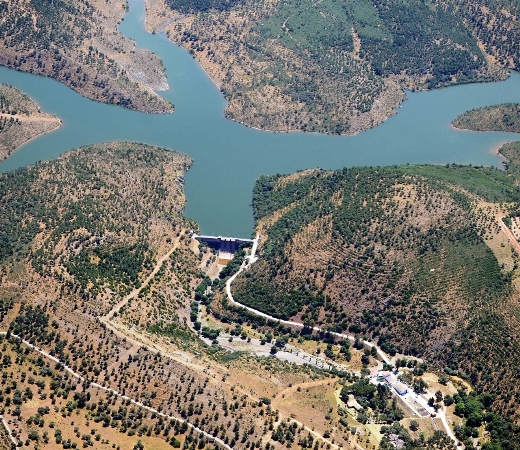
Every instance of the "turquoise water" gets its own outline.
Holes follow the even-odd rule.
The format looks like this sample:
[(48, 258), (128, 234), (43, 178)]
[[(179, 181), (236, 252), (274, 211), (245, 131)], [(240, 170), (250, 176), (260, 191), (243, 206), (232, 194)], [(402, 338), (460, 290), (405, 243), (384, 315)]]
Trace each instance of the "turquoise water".
[(225, 119), (223, 114), (226, 104), (219, 91), (192, 57), (184, 50), (169, 42), (163, 34), (152, 35), (143, 30), (144, 8), (141, 0), (130, 0), (130, 10), (120, 28), (123, 33), (136, 40), (138, 46), (154, 51), (164, 61), (171, 89), (160, 94), (175, 104), (176, 113), (165, 115), (149, 115), (91, 101), (53, 80), (0, 67), (0, 82), (9, 83), (27, 93), (39, 103), (44, 111), (56, 114), (64, 121), (59, 130), (31, 141), (0, 165), (0, 172), (21, 167), (40, 160), (51, 159), (68, 150), (87, 144), (115, 140), (138, 141), (171, 148), (190, 155), (196, 161), (186, 176), (187, 216), (196, 220), (205, 234), (250, 237), (253, 223), (250, 204), (253, 182), (262, 174), (287, 173), (302, 169), (318, 167), (330, 169), (359, 165), (387, 165), (409, 163), (468, 163), (500, 166), (500, 160), (493, 151), (501, 142), (519, 139), (518, 135), (507, 133), (478, 133), (450, 129), (451, 120), (466, 110), (481, 106), (511, 101), (520, 102), (520, 75), (515, 73), (505, 82), (468, 85), (420, 93), (410, 93), (398, 113), (376, 128), (352, 137), (342, 137), (303, 133), (273, 133), (254, 130)]

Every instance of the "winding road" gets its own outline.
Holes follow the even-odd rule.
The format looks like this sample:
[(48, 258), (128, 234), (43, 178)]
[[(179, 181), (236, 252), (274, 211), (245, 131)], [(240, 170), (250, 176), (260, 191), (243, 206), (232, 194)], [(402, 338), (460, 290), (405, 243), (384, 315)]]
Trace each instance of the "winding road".
[[(298, 322), (283, 320), (267, 314), (253, 308), (247, 306), (235, 300), (232, 295), (231, 290), (231, 285), (236, 278), (242, 271), (246, 270), (257, 260), (256, 253), (260, 236), (257, 236), (253, 241), (253, 247), (250, 256), (244, 260), (244, 261), (237, 272), (226, 281), (226, 291), (228, 299), (231, 303), (244, 309), (256, 315), (285, 325), (294, 326), (299, 328), (303, 328), (304, 324)], [(381, 350), (374, 344), (365, 341), (363, 341), (364, 346), (368, 348), (375, 348), (380, 358), (387, 364), (391, 364), (391, 359)], [(355, 341), (355, 337), (351, 335), (334, 332), (317, 327), (312, 327), (312, 330), (318, 332), (326, 332), (340, 338)]]
[[(285, 325), (294, 326), (300, 328), (305, 326), (301, 323), (292, 321), (282, 320), (245, 305), (235, 300), (231, 292), (231, 285), (238, 275), (249, 268), (257, 259), (256, 253), (260, 237), (258, 234), (254, 241), (250, 256), (244, 260), (238, 271), (226, 281), (226, 291), (229, 302), (246, 310), (256, 315)], [(427, 411), (431, 414), (436, 413), (436, 417), (440, 418), (443, 424), (446, 433), (453, 441), (457, 442), (456, 438), (448, 424), (444, 409), (435, 412), (434, 408), (429, 406), (427, 400), (424, 396), (416, 396), (415, 400)], [(364, 347), (372, 349), (373, 347), (382, 360), (387, 364), (391, 364), (391, 359), (378, 347), (374, 344), (363, 340)], [(355, 337), (351, 335), (334, 332), (317, 327), (313, 327), (312, 330), (318, 332), (327, 332), (339, 338), (354, 341)], [(400, 397), (405, 401), (412, 411), (416, 410), (409, 397)], [(392, 394), (398, 395), (392, 388), (391, 390)], [(500, 219), (500, 223), (504, 226), (502, 222)]]
[[(36, 351), (46, 358), (61, 365), (64, 370), (80, 381), (90, 386), (110, 393), (133, 404), (164, 418), (179, 421), (211, 441), (228, 450), (234, 449), (219, 438), (197, 427), (188, 421), (179, 417), (166, 414), (133, 399), (113, 389), (89, 380), (76, 372), (57, 358), (49, 353), (14, 334), (10, 334), (28, 347)], [(281, 320), (235, 301), (231, 293), (231, 284), (242, 271), (246, 270), (257, 260), (256, 253), (260, 236), (257, 236), (254, 240), (251, 254), (242, 264), (237, 272), (226, 281), (226, 290), (229, 301), (234, 304), (241, 307), (254, 314), (287, 325), (303, 328), (303, 324), (292, 321)], [(112, 308), (110, 312), (100, 320), (115, 331), (111, 320), (116, 312), (139, 294), (139, 292), (147, 286), (179, 244), (177, 239), (172, 248), (158, 260), (154, 268), (139, 288), (135, 289)], [(441, 419), (448, 436), (456, 442), (457, 441), (447, 422), (444, 410), (440, 410), (436, 416)], [(367, 348), (375, 348), (378, 354), (384, 362), (390, 364), (390, 358), (375, 345), (369, 342), (362, 341)], [(415, 400), (429, 412), (433, 412), (433, 408), (428, 407), (427, 399), (416, 395)], [(5, 419), (0, 416), (2, 422), (12, 442), (16, 445), (16, 439), (11, 435), (11, 431)], [(355, 336), (333, 332), (332, 334), (343, 339), (355, 340)], [(313, 331), (324, 332), (330, 331), (313, 326)], [(414, 411), (414, 406), (409, 404), (410, 400), (401, 396)], [(153, 351), (157, 351), (146, 344), (140, 343)], [(0, 331), (0, 335), (7, 335), (6, 331)], [(126, 337), (126, 333), (116, 330), (121, 334)], [(164, 356), (168, 356), (167, 351)]]

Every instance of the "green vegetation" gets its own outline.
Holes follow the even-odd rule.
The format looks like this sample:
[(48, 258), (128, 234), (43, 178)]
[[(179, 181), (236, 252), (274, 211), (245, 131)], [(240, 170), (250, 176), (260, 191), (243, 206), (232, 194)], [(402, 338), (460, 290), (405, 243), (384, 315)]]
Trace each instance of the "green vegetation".
[(454, 431), (457, 438), (467, 447), (473, 445), (473, 438), (479, 437), (479, 428), (484, 424), (491, 437), (491, 442), (484, 444), (483, 448), (487, 450), (498, 448), (512, 448), (515, 439), (514, 435), (520, 431), (516, 427), (490, 410), (492, 406), (496, 396), (491, 394), (486, 393), (479, 395), (473, 391), (468, 395), (466, 389), (462, 386), (453, 397), (446, 398), (443, 402), (447, 405), (455, 402), (455, 414), (465, 419), (463, 424), (454, 426)]
[(513, 178), (518, 185), (520, 178), (520, 142), (512, 142), (504, 145), (500, 148), (499, 153), (507, 160), (503, 163), (507, 171)]
[(210, 278), (206, 276), (202, 281), (197, 287), (195, 291), (195, 300), (200, 302), (204, 304), (209, 304), (210, 302), (211, 296), (212, 296), (210, 292), (207, 292), (208, 288), (212, 285), (212, 282)]
[[(201, 302), (210, 308), (214, 290), (224, 285), (224, 278), (211, 281), (201, 273), (202, 262), (215, 260), (207, 247), (199, 251), (187, 231), (197, 226), (181, 216), (184, 198), (180, 181), (191, 161), (183, 155), (146, 145), (127, 143), (113, 143), (85, 147), (63, 155), (58, 159), (0, 175), (2, 256), (0, 263), (0, 329), (7, 330), (7, 341), (0, 340), (0, 364), (5, 369), (0, 384), (0, 409), (3, 416), (16, 424), (14, 437), (28, 448), (57, 444), (60, 448), (97, 447), (130, 448), (164, 448), (152, 439), (161, 439), (175, 448), (198, 449), (211, 448), (216, 443), (178, 421), (166, 419), (163, 414), (189, 420), (191, 424), (224, 441), (230, 448), (271, 450), (280, 442), (321, 446), (322, 438), (287, 419), (291, 416), (276, 404), (276, 394), (292, 386), (326, 378), (323, 388), (331, 391), (338, 377), (350, 382), (352, 374), (315, 368), (239, 353), (230, 354), (215, 342), (222, 330), (211, 321), (198, 324), (201, 336), (213, 341), (211, 346), (204, 345), (190, 328), (189, 320), (193, 316), (195, 327)], [(284, 348), (291, 339), (303, 337), (289, 327), (251, 315), (239, 308), (245, 326), (235, 325), (234, 335), (246, 342), (249, 326), (273, 326), (277, 333), (260, 335), (276, 349)], [(21, 343), (14, 333), (59, 359), (57, 363)], [(330, 344), (324, 352), (332, 357), (340, 350), (329, 333), (318, 336)], [(347, 444), (351, 438), (346, 425), (340, 433), (329, 432), (336, 442)], [(246, 252), (240, 248), (232, 272), (242, 262)], [(345, 358), (351, 350), (346, 342), (340, 348)], [(65, 368), (64, 364), (86, 381), (80, 382)], [(142, 416), (141, 404), (154, 409)], [(340, 425), (334, 411), (328, 421)], [(103, 391), (96, 385), (102, 385), (114, 391)]]
[(224, 279), (236, 273), (242, 264), (245, 258), (246, 253), (244, 244), (242, 244), (239, 249), (235, 253), (233, 259), (229, 262), (219, 274), (219, 279)]
[(112, 248), (95, 248), (91, 251), (81, 252), (76, 255), (72, 256), (68, 262), (64, 264), (70, 275), (74, 276), (82, 286), (82, 289), (87, 289), (88, 284), (95, 280), (99, 283), (108, 282), (114, 282), (129, 286), (138, 287), (139, 277), (143, 267), (151, 268), (151, 261), (149, 255), (149, 250), (146, 243), (138, 243), (131, 245)]
[[(506, 76), (505, 71), (488, 62), (481, 46), (491, 55), (501, 54), (500, 61), (504, 67), (517, 66), (518, 50), (512, 45), (518, 25), (511, 18), (520, 12), (517, 5), (505, 0), (476, 2), (447, 0), (424, 1), (420, 0), (355, 0), (344, 2), (325, 0), (319, 2), (287, 0), (277, 2), (197, 0), (168, 0), (171, 9), (192, 13), (190, 20), (171, 29), (170, 37), (190, 50), (217, 79), (223, 93), (230, 102), (226, 116), (253, 126), (283, 131), (292, 129), (340, 134), (353, 134), (376, 125), (386, 119), (404, 98), (401, 88), (414, 89), (432, 88), (454, 84), (502, 79)], [(489, 25), (495, 22), (502, 22), (506, 28), (502, 29)]]
[(477, 80), (480, 72), (485, 66), (485, 60), (469, 30), (462, 26), (458, 12), (453, 8), (434, 7), (434, 4), (417, 1), (405, 2), (400, 0), (394, 1), (370, 1), (356, 0), (353, 8), (355, 24), (362, 42), (362, 53), (371, 63), (377, 75), (385, 75), (405, 73), (412, 76), (427, 77), (428, 88), (452, 83), (455, 78), (459, 83)]
[[(184, 198), (175, 185), (166, 186), (167, 179), (152, 175), (176, 170), (183, 174), (190, 160), (178, 154), (139, 144), (115, 143), (87, 147), (68, 154), (57, 160), (0, 175), (0, 194), (3, 200), (0, 218), (0, 263), (11, 267), (17, 259), (25, 258), (39, 276), (55, 275), (63, 283), (62, 294), (79, 294), (83, 303), (89, 299), (93, 301), (100, 292), (107, 290), (124, 295), (133, 287), (139, 287), (141, 272), (152, 270), (152, 259), (156, 250), (147, 241), (152, 220), (159, 215), (174, 223), (183, 223), (184, 219), (172, 213), (172, 200), (177, 199), (181, 208)], [(126, 177), (134, 178), (131, 171), (124, 172), (131, 167), (134, 174), (143, 172), (139, 181), (125, 182)], [(120, 184), (125, 186), (125, 193), (116, 195), (114, 189)], [(113, 172), (112, 162), (119, 165), (121, 172)], [(147, 201), (139, 200), (140, 196), (147, 192)], [(33, 242), (39, 234), (41, 239), (37, 245)], [(126, 201), (126, 196), (135, 200)]]
[[(118, 33), (117, 27), (124, 10), (99, 3), (91, 3), (79, 0), (59, 0), (48, 2), (41, 0), (33, 0), (21, 3), (0, 2), (0, 64), (20, 70), (52, 77), (64, 83), (73, 89), (92, 99), (148, 112), (172, 112), (172, 105), (139, 83), (144, 82), (158, 88), (164, 75), (160, 60), (149, 51), (142, 50), (134, 51), (132, 42)], [(140, 80), (133, 79), (133, 73), (136, 69), (142, 72)]]
[[(373, 340), (388, 354), (401, 353), (426, 357), (432, 365), (468, 379), (476, 388), (476, 394), (444, 401), (459, 403), (456, 412), (465, 418), (465, 425), (458, 432), (463, 440), (476, 433), (470, 429), (484, 423), (490, 431), (494, 429), (493, 442), (511, 450), (519, 444), (520, 432), (512, 423), (519, 414), (515, 385), (516, 369), (520, 363), (520, 346), (514, 339), (520, 307), (511, 282), (517, 277), (516, 266), (509, 272), (502, 270), (487, 241), (500, 232), (489, 204), (517, 215), (520, 198), (517, 175), (520, 150), (516, 144), (505, 147), (504, 154), (509, 160), (508, 173), (492, 168), (451, 165), (356, 168), (328, 172), (317, 170), (287, 177), (279, 175), (261, 177), (256, 184), (253, 196), (253, 207), (258, 230), (267, 238), (260, 248), (260, 260), (234, 282), (234, 297), (240, 302), (284, 319), (296, 316), (305, 323), (340, 332), (348, 331)], [(423, 367), (417, 364), (408, 383), (419, 391), (424, 390)], [(407, 360), (399, 360), (399, 365), (408, 365)], [(363, 394), (369, 401), (374, 393)]]
[(159, 322), (149, 326), (148, 331), (150, 332), (159, 335), (167, 336), (172, 339), (176, 342), (182, 341), (187, 344), (193, 344), (193, 342), (196, 338), (192, 331), (186, 326), (182, 326), (179, 322), (172, 322), (167, 324)]
[[(319, 372), (280, 362), (267, 362), (241, 354), (229, 356), (219, 345), (206, 346), (188, 325), (190, 311), (198, 311), (199, 302), (209, 302), (213, 284), (199, 269), (203, 257), (213, 257), (207, 248), (199, 254), (187, 231), (198, 227), (181, 216), (184, 203), (182, 179), (191, 161), (187, 156), (160, 148), (123, 142), (90, 146), (64, 154), (58, 159), (0, 175), (0, 225), (2, 240), (2, 258), (0, 262), (0, 330), (5, 330), (17, 353), (9, 352), (0, 338), (0, 363), (4, 371), (0, 385), (0, 413), (13, 424), (14, 436), (25, 448), (43, 447), (46, 442), (65, 448), (90, 447), (137, 448), (158, 448), (213, 449), (214, 443), (186, 424), (163, 416), (180, 417), (236, 449), (256, 448), (268, 450), (272, 447), (269, 427), (278, 426), (279, 412), (267, 408), (256, 396), (235, 390), (242, 381), (240, 371), (229, 374), (226, 365), (238, 364), (265, 373), (272, 368), (265, 380), (277, 390), (293, 382), (304, 382), (320, 376)], [(58, 358), (58, 364), (20, 342), (15, 334)], [(221, 331), (201, 323), (200, 334), (214, 341)], [(86, 380), (82, 382), (63, 369), (65, 364)], [(151, 408), (142, 418), (140, 404)], [(101, 384), (114, 391), (103, 391), (91, 383)], [(299, 441), (303, 430), (298, 429), (294, 436)], [(133, 336), (121, 333), (131, 327)], [(33, 359), (35, 368), (24, 363)], [(22, 385), (21, 376), (30, 386)]]
[(517, 2), (506, 0), (480, 0), (476, 2), (469, 0), (449, 0), (445, 1), (437, 0), (432, 3), (454, 9), (465, 24), (480, 41), (484, 46), (486, 53), (493, 55), (501, 66), (518, 70), (520, 66), (520, 54), (515, 42), (520, 29), (518, 22), (515, 18), (520, 15), (520, 6)]
[(444, 432), (437, 430), (427, 439), (423, 436), (418, 439), (412, 439), (409, 432), (401, 425), (397, 422), (390, 426), (384, 426), (381, 428), (381, 432), (384, 436), (379, 446), (379, 450), (392, 450), (396, 448), (389, 438), (390, 435), (396, 435), (402, 441), (404, 450), (415, 450), (422, 449), (427, 450), (431, 449), (440, 450), (454, 450), (458, 448), (448, 436)]
[[(499, 295), (505, 287), (502, 275), (491, 252), (479, 237), (479, 231), (472, 223), (471, 201), (459, 189), (470, 189), (489, 201), (516, 200), (518, 196), (513, 181), (498, 170), (481, 168), (435, 167), (419, 166), (408, 168), (345, 169), (331, 173), (317, 171), (287, 183), (280, 189), (274, 188), (281, 176), (262, 177), (255, 187), (253, 199), (255, 219), (260, 220), (275, 211), (296, 203), (266, 230), (269, 238), (262, 248), (262, 261), (251, 271), (243, 275), (244, 284), (237, 283), (236, 297), (240, 301), (285, 319), (303, 310), (303, 319), (315, 324), (321, 309), (328, 311), (325, 323), (332, 324), (337, 332), (351, 328), (357, 332), (369, 332), (383, 340), (385, 331), (401, 322), (408, 323), (416, 314), (425, 314), (432, 322), (419, 333), (427, 334), (446, 320), (435, 305), (452, 286), (455, 278), (468, 281), (457, 288), (476, 299), (483, 291), (490, 295)], [(296, 270), (290, 248), (292, 240), (321, 217), (328, 219), (316, 233), (318, 239), (327, 240), (327, 234), (335, 244), (325, 244), (330, 254), (329, 260)], [(377, 324), (370, 311), (365, 311), (362, 318), (354, 319), (333, 305), (345, 302), (349, 295), (359, 295), (369, 304), (387, 305), (389, 314), (383, 324)], [(420, 200), (426, 203), (427, 209), (420, 215), (438, 214), (437, 205), (447, 203), (452, 212), (435, 218), (430, 225), (419, 227), (407, 222), (418, 213), (413, 203)], [(350, 280), (350, 286), (333, 298), (344, 272)], [(407, 199), (404, 186), (417, 186), (416, 198)], [(404, 255), (413, 255), (416, 259), (413, 274)], [(482, 265), (467, 266), (463, 261), (480, 258)], [(403, 256), (391, 261), (386, 256), (391, 251), (398, 252)], [(410, 300), (425, 296), (431, 299), (419, 305)], [(431, 276), (430, 267), (443, 267), (439, 275)], [(341, 195), (343, 201), (338, 205), (331, 202), (334, 195)], [(404, 204), (394, 200), (395, 196), (402, 196)], [(342, 259), (332, 255), (344, 251)], [(408, 346), (406, 351), (417, 352)], [(444, 258), (447, 251), (452, 258)], [(401, 312), (396, 316), (396, 305)], [(420, 311), (411, 311), (419, 306)], [(285, 275), (292, 269), (290, 276)]]
[(205, 12), (209, 10), (213, 10), (222, 11), (228, 10), (235, 6), (238, 2), (238, 0), (166, 0), (167, 5), (173, 9), (178, 10), (184, 13), (188, 13)]
[(474, 109), (463, 114), (453, 121), (453, 125), (457, 128), (466, 129), (476, 131), (492, 131), (513, 132), (520, 133), (520, 104), (509, 103)]
[[(505, 103), (471, 110), (463, 114), (454, 120), (452, 124), (458, 128), (476, 131), (491, 131), (520, 133), (520, 104), (512, 103)], [(505, 158), (503, 165), (518, 185), (520, 178), (520, 160), (519, 156), (520, 142), (512, 142), (504, 145), (499, 149), (499, 153)]]
[[(3, 369), (0, 386), (0, 397), (2, 416), (11, 424), (16, 423), (10, 434), (19, 445), (11, 446), (9, 441), (4, 447), (5, 437), (2, 432), (1, 448), (6, 449), (18, 447), (43, 448), (50, 446), (63, 449), (97, 447), (101, 445), (112, 445), (116, 448), (144, 448), (141, 440), (147, 444), (146, 448), (154, 448), (162, 440), (176, 448), (180, 447), (182, 439), (199, 444), (197, 435), (187, 437), (188, 425), (175, 420), (168, 420), (155, 414), (150, 417), (149, 411), (117, 396), (105, 395), (96, 388), (90, 387), (88, 383), (83, 384), (60, 365), (34, 352), (14, 338), (5, 339), (2, 335), (0, 353)], [(132, 447), (124, 446), (130, 440)], [(203, 442), (199, 447), (206, 448)]]
[(340, 394), (342, 399), (346, 404), (349, 400), (349, 395), (353, 395), (358, 403), (365, 409), (358, 413), (357, 420), (362, 423), (367, 423), (368, 419), (365, 411), (369, 408), (372, 412), (371, 416), (375, 423), (393, 424), (395, 422), (399, 422), (404, 416), (403, 411), (398, 408), (395, 399), (390, 392), (390, 388), (385, 384), (381, 384), (375, 385), (370, 383), (368, 379), (363, 378), (356, 381), (351, 385), (347, 385), (343, 387)]

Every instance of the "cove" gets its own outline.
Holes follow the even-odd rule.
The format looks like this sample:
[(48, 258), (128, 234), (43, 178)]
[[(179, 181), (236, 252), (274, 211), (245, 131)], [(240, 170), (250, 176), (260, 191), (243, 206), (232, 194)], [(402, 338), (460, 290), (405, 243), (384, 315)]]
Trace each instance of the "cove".
[(0, 165), (0, 171), (7, 171), (39, 161), (58, 157), (61, 153), (83, 145), (114, 140), (138, 141), (169, 148), (188, 154), (195, 160), (185, 179), (187, 203), (185, 214), (198, 222), (204, 234), (246, 237), (251, 235), (253, 222), (250, 204), (254, 181), (262, 174), (285, 173), (316, 167), (331, 169), (362, 165), (368, 166), (422, 163), (442, 164), (447, 163), (478, 164), (500, 166), (500, 158), (492, 151), (502, 142), (520, 139), (518, 135), (510, 133), (481, 133), (453, 130), (450, 126), (451, 121), (466, 110), (482, 106), (506, 102), (520, 102), (520, 74), (514, 73), (504, 82), (466, 85), (419, 93), (408, 93), (408, 99), (394, 116), (378, 127), (353, 137), (330, 136), (298, 132), (276, 133), (254, 130), (225, 119), (223, 113), (226, 103), (218, 89), (188, 52), (168, 41), (164, 34), (151, 35), (144, 30), (144, 6), (141, 0), (130, 0), (130, 9), (120, 27), (121, 32), (135, 40), (138, 47), (150, 49), (164, 61), (171, 90), (160, 94), (176, 105), (175, 113), (166, 115), (151, 115), (90, 101), (54, 80), (0, 67), (0, 82), (11, 84), (34, 98), (46, 112), (54, 113), (64, 121), (59, 130), (31, 141)]

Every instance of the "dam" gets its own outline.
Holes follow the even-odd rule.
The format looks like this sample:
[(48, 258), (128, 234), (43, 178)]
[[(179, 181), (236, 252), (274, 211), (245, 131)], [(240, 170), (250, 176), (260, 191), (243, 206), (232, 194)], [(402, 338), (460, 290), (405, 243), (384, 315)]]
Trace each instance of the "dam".
[(191, 237), (201, 242), (205, 242), (209, 247), (218, 251), (218, 264), (224, 265), (232, 259), (234, 254), (242, 244), (249, 244), (253, 245), (256, 241), (252, 239), (248, 239), (231, 237), (214, 236), (198, 235), (192, 232)]

